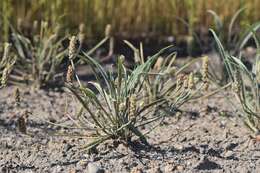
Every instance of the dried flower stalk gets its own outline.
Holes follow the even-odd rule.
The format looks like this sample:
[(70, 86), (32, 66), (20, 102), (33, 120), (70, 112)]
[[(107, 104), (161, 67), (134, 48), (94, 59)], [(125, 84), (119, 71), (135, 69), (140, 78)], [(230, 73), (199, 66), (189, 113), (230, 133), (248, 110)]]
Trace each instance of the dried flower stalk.
[(134, 118), (135, 113), (136, 109), (136, 104), (137, 102), (136, 95), (132, 95), (130, 98), (129, 103), (130, 101), (129, 113), (129, 117), (130, 119)]
[(77, 40), (76, 36), (72, 36), (70, 40), (69, 47), (69, 58), (72, 59), (73, 59), (73, 58), (75, 55), (77, 51), (76, 47), (77, 41)]
[(72, 83), (73, 79), (73, 70), (72, 65), (69, 65), (68, 68), (66, 76), (66, 82), (71, 83)]
[(191, 73), (189, 75), (188, 83), (188, 87), (189, 89), (193, 89), (194, 87), (194, 75), (195, 74)]
[(208, 72), (209, 68), (209, 61), (208, 56), (204, 56), (206, 57), (203, 57), (202, 70), (202, 80), (204, 83), (204, 90), (205, 90), (207, 91), (209, 87), (209, 83), (208, 79), (209, 81), (208, 75), (209, 77), (209, 70)]
[(29, 114), (29, 113), (26, 109), (23, 114), (21, 114), (23, 115), (19, 117), (17, 122), (18, 124), (18, 129), (21, 133), (26, 134), (27, 134), (27, 128), (26, 124)]
[(21, 101), (19, 88), (16, 88), (14, 94), (14, 98), (16, 105), (19, 105)]

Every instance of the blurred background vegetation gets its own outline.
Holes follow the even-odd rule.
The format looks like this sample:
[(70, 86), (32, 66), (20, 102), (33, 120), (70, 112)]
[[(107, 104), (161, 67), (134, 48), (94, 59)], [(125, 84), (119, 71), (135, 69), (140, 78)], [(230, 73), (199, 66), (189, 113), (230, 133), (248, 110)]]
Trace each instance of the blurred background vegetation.
[(194, 32), (201, 33), (208, 32), (208, 28), (214, 26), (214, 20), (213, 16), (208, 14), (206, 10), (212, 10), (216, 12), (224, 23), (224, 27), (228, 27), (228, 24), (234, 13), (243, 7), (247, 7), (240, 15), (237, 26), (244, 26), (260, 20), (260, 0), (0, 0), (0, 11), (1, 15), (0, 26), (1, 37), (0, 40), (5, 41), (8, 39), (8, 34), (10, 31), (9, 22), (16, 28), (23, 27), (29, 34), (35, 20), (42, 21), (48, 21), (50, 28), (54, 28), (58, 23), (62, 25), (66, 32), (73, 34), (77, 33), (78, 27), (80, 23), (84, 23), (87, 37), (97, 39), (103, 37), (104, 33), (104, 29), (107, 24), (111, 24), (113, 29), (113, 34), (118, 37), (129, 38), (138, 38), (142, 37), (149, 38), (156, 38), (166, 36), (173, 36), (178, 39), (190, 35)]

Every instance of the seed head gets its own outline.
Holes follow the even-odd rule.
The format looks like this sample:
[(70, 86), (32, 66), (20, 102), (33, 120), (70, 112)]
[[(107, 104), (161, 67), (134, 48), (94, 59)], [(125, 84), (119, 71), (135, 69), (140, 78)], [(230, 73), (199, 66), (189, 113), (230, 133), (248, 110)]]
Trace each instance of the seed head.
[(241, 84), (242, 86), (241, 82), (241, 78), (238, 71), (235, 71), (234, 82), (232, 83), (232, 87), (233, 91), (237, 94), (240, 94), (241, 88)]
[(14, 99), (16, 104), (19, 105), (21, 101), (19, 88), (16, 88), (14, 94)]
[(189, 89), (193, 89), (194, 87), (194, 77), (193, 73), (190, 73), (189, 76), (188, 83), (188, 87)]
[(208, 73), (209, 61), (208, 56), (204, 56), (206, 57), (203, 57), (202, 72), (202, 79), (204, 82), (208, 82)]
[(2, 86), (6, 86), (8, 78), (8, 72), (9, 74), (8, 69), (9, 68), (5, 68), (3, 71), (1, 80), (1, 84)]
[(188, 89), (189, 87), (189, 77), (188, 79), (187, 75), (184, 75), (183, 81), (183, 85), (184, 89)]
[(111, 24), (107, 24), (105, 30), (105, 36), (107, 37), (111, 37), (112, 33), (111, 34), (112, 29)]
[(24, 117), (22, 116), (23, 117), (19, 117), (18, 120), (18, 128), (21, 133), (26, 134), (27, 129), (26, 126), (26, 121)]
[(11, 44), (9, 43), (5, 43), (4, 46), (4, 51), (3, 58), (1, 64), (5, 65), (6, 64), (9, 57), (10, 50), (11, 48)]
[(66, 82), (71, 83), (72, 83), (73, 79), (73, 69), (71, 65), (69, 65), (67, 71), (66, 78)]
[(70, 40), (69, 47), (69, 58), (72, 59), (76, 53), (77, 50), (76, 49), (77, 40), (76, 36), (72, 36)]
[(209, 71), (209, 63), (208, 56), (204, 56), (206, 57), (203, 57), (202, 70), (202, 80), (204, 83), (204, 90), (207, 91), (209, 87), (209, 83), (208, 78), (209, 74), (208, 69)]
[(129, 112), (129, 116), (130, 118), (134, 118), (135, 113), (136, 109), (136, 104), (137, 102), (136, 95), (132, 95), (130, 98), (129, 103), (130, 101)]
[(22, 115), (22, 117), (21, 115), (18, 119), (18, 129), (21, 133), (26, 134), (27, 132), (26, 122), (29, 115), (29, 113), (26, 109)]

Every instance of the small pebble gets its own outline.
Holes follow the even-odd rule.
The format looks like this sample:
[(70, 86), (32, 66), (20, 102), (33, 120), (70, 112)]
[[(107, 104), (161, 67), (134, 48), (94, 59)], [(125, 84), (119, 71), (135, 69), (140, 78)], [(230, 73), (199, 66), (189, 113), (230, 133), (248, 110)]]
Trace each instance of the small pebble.
[(181, 172), (182, 171), (184, 170), (184, 166), (180, 165), (179, 164), (176, 168), (176, 170)]
[(88, 173), (104, 173), (104, 170), (100, 168), (97, 164), (90, 162), (88, 165)]
[(174, 146), (175, 149), (180, 151), (183, 150), (183, 146), (182, 145), (178, 145), (178, 144)]
[(232, 159), (234, 157), (234, 153), (231, 151), (227, 151), (224, 155), (224, 157), (228, 159)]

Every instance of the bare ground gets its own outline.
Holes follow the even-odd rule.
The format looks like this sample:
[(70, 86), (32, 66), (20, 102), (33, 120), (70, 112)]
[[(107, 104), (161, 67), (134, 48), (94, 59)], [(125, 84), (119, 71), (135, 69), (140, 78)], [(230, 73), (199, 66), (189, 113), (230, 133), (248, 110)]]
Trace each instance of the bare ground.
[[(21, 173), (34, 172), (87, 172), (91, 170), (97, 169), (101, 172), (152, 172), (150, 173), (164, 172), (260, 172), (260, 143), (253, 140), (250, 136), (250, 132), (243, 124), (236, 115), (231, 106), (225, 101), (224, 96), (228, 97), (228, 93), (221, 93), (207, 100), (191, 102), (184, 107), (185, 112), (180, 117), (174, 116), (165, 118), (161, 125), (148, 135), (148, 140), (151, 145), (150, 147), (144, 146), (138, 143), (134, 143), (128, 146), (121, 144), (118, 145), (110, 141), (103, 144), (98, 147), (98, 152), (89, 154), (81, 149), (82, 146), (90, 141), (85, 138), (78, 138), (70, 136), (62, 136), (57, 134), (70, 134), (79, 132), (74, 129), (67, 129), (52, 125), (44, 121), (44, 120), (71, 125), (72, 123), (64, 112), (66, 112), (73, 117), (76, 111), (76, 102), (68, 94), (55, 91), (33, 91), (29, 92), (29, 89), (21, 89), (22, 103), (19, 109), (14, 107), (13, 94), (14, 87), (9, 87), (4, 89), (0, 90), (0, 172), (17, 172)], [(29, 117), (27, 123), (27, 127), (28, 135), (21, 134), (17, 129), (17, 119), (20, 113), (26, 109), (32, 113)]]

